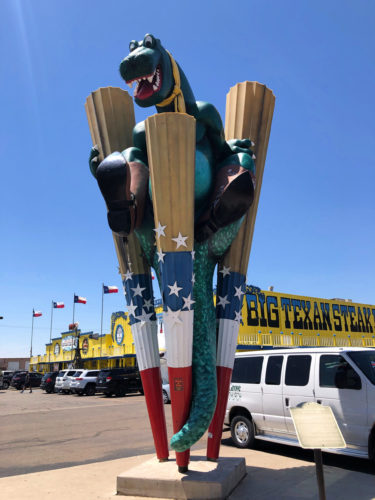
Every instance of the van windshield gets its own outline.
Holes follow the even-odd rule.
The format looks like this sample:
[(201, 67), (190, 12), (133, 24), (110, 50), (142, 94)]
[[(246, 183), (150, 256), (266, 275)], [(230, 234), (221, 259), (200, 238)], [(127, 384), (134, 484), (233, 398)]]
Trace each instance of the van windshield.
[(365, 375), (369, 379), (371, 383), (375, 385), (375, 352), (367, 351), (352, 351), (347, 353), (349, 356)]

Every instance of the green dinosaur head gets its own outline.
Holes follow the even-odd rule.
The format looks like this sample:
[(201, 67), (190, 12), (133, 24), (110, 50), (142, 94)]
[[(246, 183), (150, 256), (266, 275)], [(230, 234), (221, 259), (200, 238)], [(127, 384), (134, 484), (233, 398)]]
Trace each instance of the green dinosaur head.
[(174, 86), (174, 81), (172, 67), (170, 58), (167, 52), (162, 46), (159, 40), (150, 34), (146, 34), (143, 41), (131, 41), (129, 45), (130, 53), (120, 64), (120, 74), (127, 84), (135, 83), (134, 94), (134, 98), (137, 104), (142, 107), (148, 107), (160, 103), (172, 93)]

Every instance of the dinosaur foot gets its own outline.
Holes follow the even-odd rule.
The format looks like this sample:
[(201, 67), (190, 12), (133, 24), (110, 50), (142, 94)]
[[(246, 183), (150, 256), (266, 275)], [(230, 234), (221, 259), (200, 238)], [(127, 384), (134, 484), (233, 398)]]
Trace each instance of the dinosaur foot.
[(143, 215), (146, 194), (146, 190), (148, 175), (148, 170), (146, 166), (140, 163), (134, 162), (128, 163), (122, 154), (115, 152), (103, 160), (97, 168), (96, 175), (97, 181), (102, 194), (106, 202), (108, 210), (107, 218), (111, 230), (120, 236), (125, 237), (129, 235), (135, 228), (139, 226)]
[(220, 170), (214, 192), (214, 198), (210, 205), (209, 211), (204, 214), (195, 226), (195, 238), (198, 242), (202, 242), (206, 240), (220, 229), (234, 222), (239, 219), (244, 215), (251, 205), (254, 197), (254, 184), (252, 176), (249, 171), (238, 165), (224, 167)]

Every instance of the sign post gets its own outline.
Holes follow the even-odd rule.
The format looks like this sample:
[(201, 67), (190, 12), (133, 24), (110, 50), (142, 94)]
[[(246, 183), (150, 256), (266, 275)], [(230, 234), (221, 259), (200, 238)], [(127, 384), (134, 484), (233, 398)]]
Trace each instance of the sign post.
[(314, 402), (303, 403), (294, 408), (290, 408), (290, 411), (296, 431), (299, 443), (302, 448), (314, 450), (314, 456), (320, 500), (326, 500), (322, 456), (322, 449), (331, 448), (345, 448), (346, 444), (331, 408)]

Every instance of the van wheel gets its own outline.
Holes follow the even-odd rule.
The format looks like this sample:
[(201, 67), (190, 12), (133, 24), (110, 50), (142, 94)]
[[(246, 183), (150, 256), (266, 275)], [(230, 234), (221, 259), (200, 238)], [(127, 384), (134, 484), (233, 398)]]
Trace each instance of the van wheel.
[(231, 436), (234, 443), (236, 447), (241, 448), (248, 448), (253, 447), (255, 439), (254, 436), (254, 430), (253, 423), (246, 417), (241, 415), (237, 415), (232, 419), (231, 424)]
[(2, 389), (3, 388), (5, 390), (7, 390), (9, 386), (9, 383), (8, 382), (4, 382), (3, 385)]

